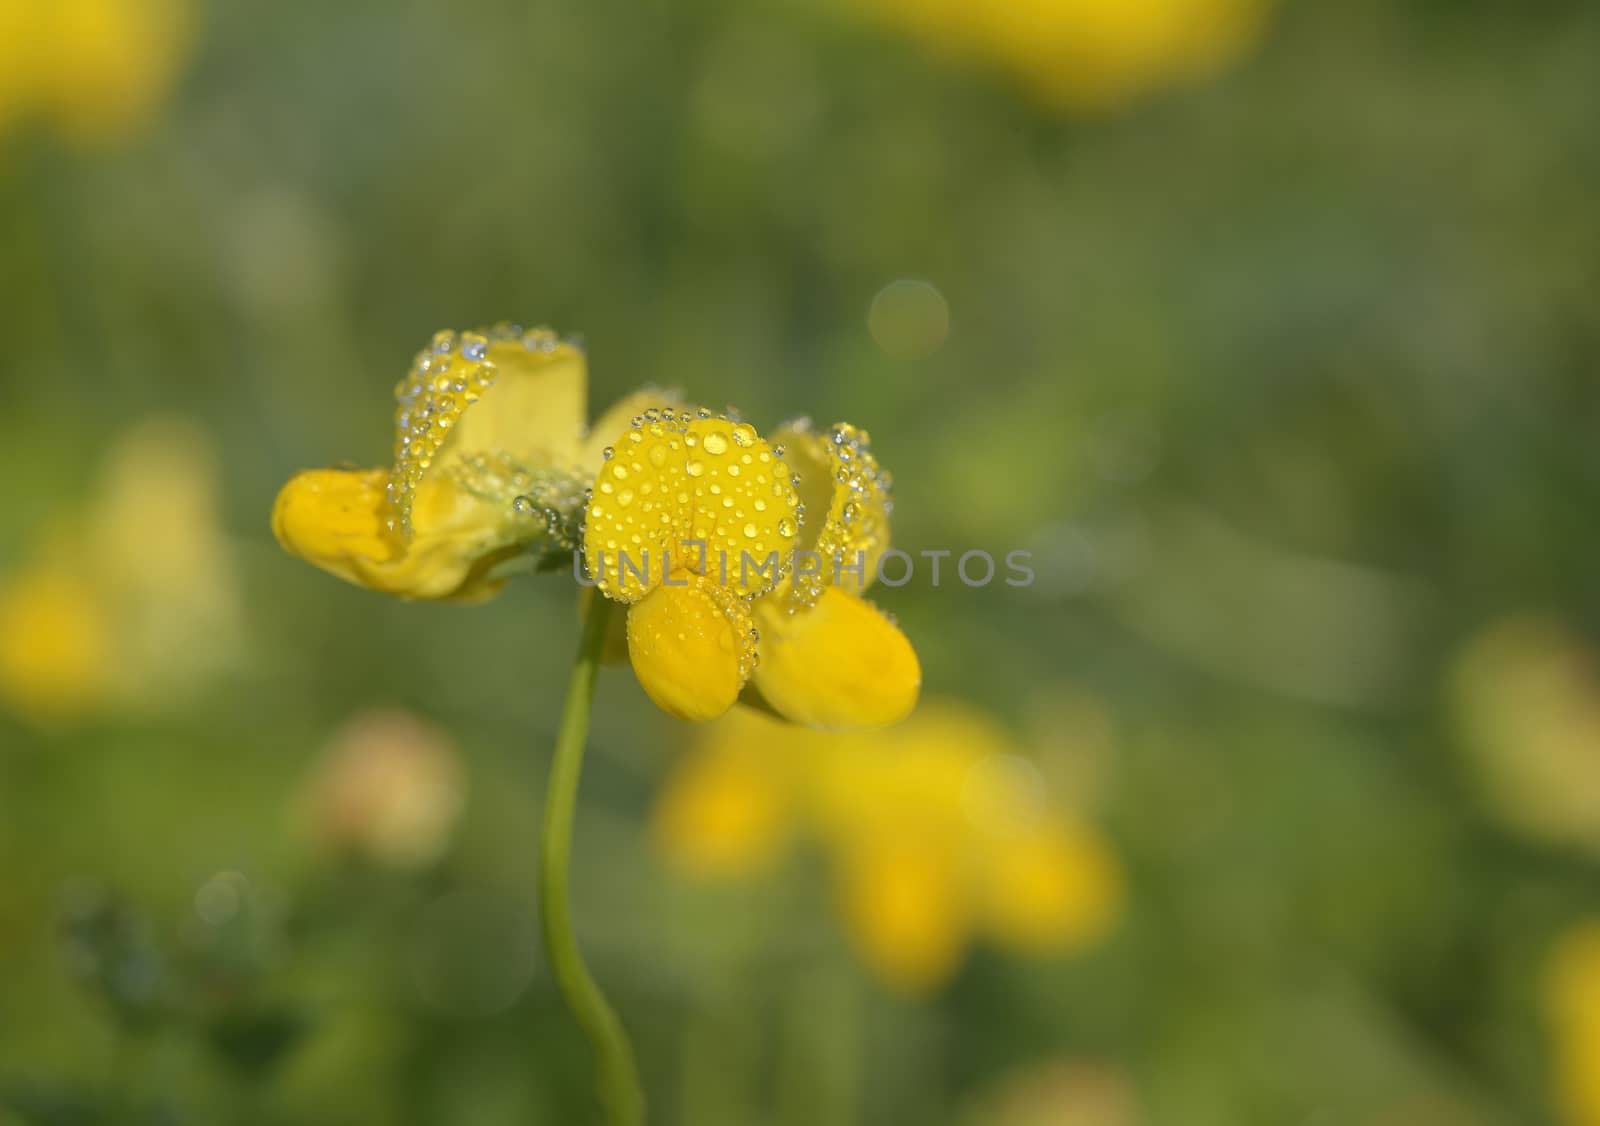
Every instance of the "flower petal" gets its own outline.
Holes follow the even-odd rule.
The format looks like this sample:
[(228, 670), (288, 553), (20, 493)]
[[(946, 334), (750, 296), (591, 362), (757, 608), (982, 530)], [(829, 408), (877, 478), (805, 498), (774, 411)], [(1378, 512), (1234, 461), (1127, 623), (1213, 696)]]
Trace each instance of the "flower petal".
[(586, 515), (585, 561), (601, 592), (616, 600), (633, 604), (656, 588), (669, 571), (680, 567), (710, 577), (742, 596), (772, 589), (797, 530), (796, 499), (787, 467), (752, 426), (696, 411), (648, 410), (613, 442), (613, 457), (600, 469)]
[(357, 569), (357, 561), (377, 566), (395, 559), (399, 546), (385, 535), (385, 488), (388, 478), (387, 470), (316, 469), (297, 474), (279, 491), (271, 518), (275, 535), (283, 549), (349, 582), (365, 585)]
[(681, 571), (628, 608), (627, 631), (630, 657), (641, 686), (656, 704), (673, 716), (690, 721), (711, 720), (731, 707), (748, 678), (755, 659), (755, 642), (748, 601), (708, 578)]
[(965, 879), (958, 846), (948, 838), (885, 833), (847, 848), (838, 858), (840, 911), (849, 934), (863, 959), (892, 987), (919, 995), (941, 987), (954, 975), (965, 955), (971, 931)]
[(689, 877), (706, 880), (734, 880), (769, 868), (780, 858), (791, 837), (794, 810), (791, 778), (783, 760), (767, 753), (767, 746), (728, 729), (742, 714), (737, 710), (713, 727), (709, 740), (678, 761), (654, 808), (651, 825), (653, 841), (667, 863)]
[(586, 368), (582, 351), (543, 328), (516, 337), (507, 329), (492, 330), (493, 339), (480, 333), (441, 332), (416, 356), (409, 374), (396, 386), (394, 461), (389, 494), (393, 530), (409, 536), (416, 489), (428, 474), (485, 454), (536, 472), (578, 469), (586, 408)]
[(480, 601), (495, 594), (506, 579), (493, 573), (495, 563), (524, 550), (522, 543), (542, 534), (543, 524), (531, 515), (520, 519), (510, 506), (485, 500), (446, 476), (425, 480), (413, 499), (413, 536), (406, 542), (387, 529), (386, 471), (325, 469), (303, 472), (290, 480), (279, 493), (273, 512), (273, 531), (285, 550), (351, 583), (402, 597)]
[(815, 554), (822, 564), (811, 574), (797, 567), (790, 581), (778, 594), (803, 607), (815, 603), (827, 585), (837, 585), (859, 594), (871, 583), (879, 560), (889, 546), (889, 515), (892, 510), (891, 475), (880, 468), (871, 451), (868, 432), (842, 422), (821, 433), (802, 420), (781, 426), (772, 439), (783, 447), (797, 478), (797, 489), (803, 503), (802, 533), (794, 549)]
[(604, 450), (630, 427), (632, 420), (641, 417), (646, 410), (672, 408), (681, 404), (681, 392), (675, 389), (647, 386), (625, 396), (607, 408), (593, 424), (585, 441), (581, 453), (581, 463), (591, 476), (598, 472), (604, 460)]
[(895, 722), (911, 712), (920, 692), (921, 672), (917, 656), (906, 636), (877, 607), (842, 588), (827, 586), (814, 607), (792, 612), (772, 598), (756, 600), (755, 609), (762, 638), (761, 662), (754, 675), (754, 686), (773, 709), (792, 721), (812, 727), (838, 729), (881, 726)]
[(1029, 825), (992, 836), (987, 851), (984, 909), (989, 932), (1002, 944), (1031, 953), (1067, 952), (1089, 946), (1104, 936), (1119, 915), (1123, 888), (1122, 875), (1114, 854), (1088, 826), (1077, 825), (1060, 816), (1051, 816)]

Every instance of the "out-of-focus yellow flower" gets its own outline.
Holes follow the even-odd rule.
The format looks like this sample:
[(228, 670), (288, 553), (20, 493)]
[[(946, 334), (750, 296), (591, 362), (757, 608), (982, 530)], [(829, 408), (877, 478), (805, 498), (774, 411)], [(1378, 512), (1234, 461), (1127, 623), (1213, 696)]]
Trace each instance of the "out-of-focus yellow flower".
[(982, 1098), (963, 1121), (970, 1126), (1136, 1126), (1141, 1119), (1136, 1093), (1129, 1077), (1121, 1068), (1106, 1062), (1067, 1059), (1043, 1064), (1012, 1076)]
[(465, 801), (466, 777), (454, 744), (443, 731), (406, 711), (372, 711), (355, 717), (337, 733), (308, 783), (304, 801), (311, 830), (329, 848), (398, 868), (418, 868), (437, 860), (446, 847)]
[(661, 796), (654, 813), (653, 829), (656, 841), (680, 869), (694, 878), (719, 879), (738, 877), (766, 869), (781, 857), (792, 835), (795, 795), (779, 764), (771, 762), (772, 748), (737, 737), (736, 729), (743, 726), (729, 721), (712, 726), (701, 752), (685, 760)]
[(111, 448), (98, 492), (78, 515), (47, 533), (21, 568), (0, 580), (0, 696), (13, 711), (38, 719), (59, 719), (113, 707), (139, 711), (184, 697), (235, 657), (240, 643), (237, 591), (231, 561), (217, 514), (215, 453), (206, 437), (188, 422), (152, 418), (127, 431)]
[(1600, 1126), (1600, 1000), (1600, 921), (1591, 920), (1574, 927), (1559, 940), (1546, 966), (1544, 994), (1546, 1017), (1552, 1042), (1557, 1090), (1557, 1102), (1563, 1121), (1572, 1126)]
[[(887, 542), (889, 476), (879, 470), (864, 432), (843, 424), (822, 435), (799, 423), (782, 431), (796, 446), (795, 466), (746, 423), (677, 405), (675, 394), (647, 389), (630, 396), (586, 431), (586, 375), (582, 353), (550, 332), (502, 326), (486, 333), (438, 334), (397, 388), (394, 463), (390, 469), (321, 469), (298, 474), (280, 492), (273, 515), (274, 532), (285, 549), (348, 581), (402, 597), (481, 602), (497, 593), (513, 572), (558, 569), (579, 549), (598, 595), (627, 605), (625, 640), (632, 666), (647, 694), (667, 712), (689, 720), (711, 719), (731, 707), (748, 685), (761, 704), (799, 723), (825, 728), (887, 725), (911, 710), (920, 687), (920, 668), (909, 642), (892, 622), (859, 596)], [(816, 566), (795, 566), (796, 552), (809, 553)], [(802, 498), (817, 505), (810, 521)]]
[(833, 860), (840, 917), (863, 960), (889, 985), (912, 994), (938, 988), (958, 970), (974, 937), (983, 935), (1007, 949), (1039, 956), (1086, 948), (1106, 935), (1122, 910), (1123, 882), (1117, 858), (1097, 832), (1055, 803), (1008, 735), (982, 714), (954, 702), (928, 701), (908, 721), (880, 733), (826, 734), (784, 726), (751, 711), (735, 712), (715, 725), (671, 775), (654, 814), (654, 840), (666, 863), (693, 879), (725, 879), (751, 875), (769, 866), (801, 830), (819, 839)]
[(112, 644), (109, 616), (94, 585), (68, 570), (40, 564), (0, 582), (0, 691), (13, 709), (45, 718), (91, 710), (105, 694), (112, 678)]
[(50, 121), (71, 138), (85, 142), (117, 141), (146, 125), (170, 90), (187, 50), (190, 37), (188, 0), (0, 0), (0, 130), (33, 115)]
[(1096, 112), (1118, 107), (1144, 94), (1177, 83), (1208, 77), (1229, 65), (1255, 43), (1270, 5), (1268, 0), (1017, 0), (1007, 3), (984, 3), (979, 0), (863, 0), (868, 12), (950, 56), (973, 59), (1010, 70), (1047, 104), (1075, 112)]
[(1538, 839), (1600, 855), (1600, 654), (1558, 622), (1534, 615), (1501, 621), (1470, 642), (1457, 660), (1451, 687), (1457, 728), (1479, 776), (1484, 799), (1505, 824)]

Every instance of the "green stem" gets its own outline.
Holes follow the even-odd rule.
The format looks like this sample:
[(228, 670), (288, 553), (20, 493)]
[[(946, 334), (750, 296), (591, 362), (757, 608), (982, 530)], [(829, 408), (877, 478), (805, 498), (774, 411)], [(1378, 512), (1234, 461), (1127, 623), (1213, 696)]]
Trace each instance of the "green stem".
[(546, 792), (539, 879), (541, 918), (546, 954), (558, 986), (596, 1053), (597, 1088), (612, 1126), (639, 1126), (644, 1120), (644, 1101), (630, 1042), (616, 1014), (596, 984), (584, 962), (572, 927), (569, 882), (571, 843), (577, 795), (598, 668), (608, 626), (610, 602), (597, 594), (589, 605), (583, 637), (567, 693)]

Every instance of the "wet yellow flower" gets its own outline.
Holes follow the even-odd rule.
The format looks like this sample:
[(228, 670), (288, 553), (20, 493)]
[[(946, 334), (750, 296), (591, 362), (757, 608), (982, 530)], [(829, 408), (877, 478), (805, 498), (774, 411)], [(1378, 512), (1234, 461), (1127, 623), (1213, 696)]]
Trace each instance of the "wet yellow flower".
[(889, 476), (878, 467), (865, 432), (843, 423), (822, 435), (803, 422), (780, 427), (774, 447), (747, 423), (669, 406), (647, 412), (619, 436), (594, 484), (584, 536), (585, 563), (603, 594), (628, 605), (628, 643), (633, 666), (645, 690), (665, 711), (693, 721), (715, 718), (730, 707), (749, 683), (761, 703), (794, 722), (823, 729), (881, 726), (899, 720), (915, 706), (921, 670), (910, 644), (894, 623), (861, 597), (888, 542)]
[(399, 868), (416, 868), (432, 862), (443, 853), (465, 801), (465, 774), (454, 744), (443, 731), (405, 711), (373, 711), (356, 716), (337, 733), (309, 782), (304, 799), (311, 832), (328, 847)]
[(859, 595), (887, 541), (888, 475), (878, 469), (865, 433), (844, 425), (819, 435), (803, 424), (780, 431), (795, 447), (794, 463), (746, 423), (678, 405), (673, 394), (647, 389), (629, 397), (588, 430), (584, 354), (545, 329), (528, 333), (506, 326), (486, 333), (438, 334), (397, 389), (394, 462), (388, 469), (321, 469), (299, 474), (282, 489), (273, 513), (274, 530), (285, 549), (348, 581), (402, 597), (478, 601), (494, 596), (512, 573), (559, 568), (578, 551), (599, 595), (627, 605), (626, 642), (633, 668), (650, 698), (674, 716), (698, 721), (722, 714), (748, 689), (752, 699), (800, 723), (831, 728), (889, 724), (911, 710), (920, 685), (920, 666), (903, 633)]
[(110, 707), (143, 709), (186, 696), (236, 657), (241, 643), (237, 591), (229, 550), (217, 516), (215, 453), (205, 435), (183, 420), (156, 418), (139, 423), (113, 443), (94, 499), (45, 533), (19, 569), (0, 579), (0, 696), (13, 711), (38, 719), (61, 719)]
[(1501, 621), (1474, 638), (1462, 651), (1453, 670), (1451, 697), (1458, 731), (1479, 779), (1483, 800), (1507, 826), (1541, 840), (1600, 855), (1600, 700), (1600, 653), (1558, 621), (1528, 614)]
[(983, 3), (978, 0), (866, 0), (866, 8), (885, 22), (945, 53), (1009, 69), (1045, 103), (1067, 110), (1091, 113), (1117, 107), (1156, 89), (1214, 74), (1243, 54), (1259, 36), (1270, 0), (1016, 0), (1010, 3)]
[(1546, 966), (1544, 997), (1546, 1018), (1552, 1042), (1557, 1099), (1563, 1121), (1573, 1126), (1600, 1126), (1600, 1000), (1600, 921), (1588, 921), (1573, 928), (1559, 940)]
[(679, 763), (658, 801), (652, 827), (655, 844), (669, 866), (694, 879), (733, 879), (765, 870), (803, 832), (818, 839), (832, 858), (839, 915), (860, 957), (887, 983), (908, 993), (926, 992), (943, 984), (958, 970), (974, 938), (984, 935), (1005, 949), (1036, 955), (1067, 953), (1103, 940), (1119, 915), (1123, 893), (1121, 867), (1101, 835), (1055, 802), (1008, 736), (982, 714), (957, 703), (929, 700), (906, 723), (876, 734), (825, 734), (779, 724), (752, 711), (736, 712), (711, 727), (692, 753)]
[(31, 115), (50, 121), (72, 139), (89, 142), (120, 140), (146, 124), (165, 98), (176, 77), (190, 39), (188, 0), (0, 0), (0, 130)]

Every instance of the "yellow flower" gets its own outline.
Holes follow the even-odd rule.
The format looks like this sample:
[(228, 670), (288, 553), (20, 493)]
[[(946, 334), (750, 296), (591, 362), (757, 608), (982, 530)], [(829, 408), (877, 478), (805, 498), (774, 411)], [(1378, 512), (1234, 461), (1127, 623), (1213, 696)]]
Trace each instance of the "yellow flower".
[(1600, 1126), (1600, 1046), (1600, 921), (1587, 921), (1571, 929), (1557, 944), (1547, 964), (1544, 985), (1545, 1013), (1553, 1044), (1557, 1098), (1563, 1120), (1573, 1126)]
[(715, 718), (730, 707), (750, 682), (759, 701), (793, 722), (820, 728), (881, 727), (910, 713), (920, 687), (920, 667), (908, 640), (888, 618), (860, 597), (888, 543), (889, 479), (872, 454), (867, 433), (843, 423), (822, 436), (802, 422), (779, 429), (783, 444), (773, 447), (751, 425), (694, 410), (649, 410), (619, 436), (595, 482), (584, 535), (585, 562), (601, 593), (628, 605), (628, 641), (633, 667), (648, 695), (667, 712), (693, 721)]
[(877, 734), (830, 734), (783, 726), (752, 711), (736, 712), (711, 727), (692, 753), (680, 761), (658, 801), (652, 825), (655, 845), (669, 866), (693, 879), (747, 877), (770, 867), (802, 831), (822, 841), (833, 861), (838, 912), (859, 955), (887, 984), (909, 993), (927, 992), (950, 980), (979, 934), (1019, 954), (1048, 955), (1081, 950), (1104, 938), (1120, 913), (1123, 891), (1120, 865), (1100, 834), (1048, 797), (1039, 778), (1006, 734), (982, 714), (957, 703), (930, 700), (906, 723)]
[(146, 124), (170, 90), (189, 42), (189, 6), (186, 0), (0, 0), (0, 129), (31, 114), (45, 117), (74, 139), (87, 142), (120, 140)]
[[(389, 469), (320, 469), (296, 475), (279, 494), (272, 523), (285, 549), (348, 581), (402, 597), (478, 601), (494, 596), (514, 572), (560, 568), (577, 549), (599, 595), (626, 604), (627, 653), (646, 693), (668, 713), (694, 721), (719, 716), (749, 687), (750, 699), (800, 723), (831, 727), (876, 726), (896, 721), (915, 705), (921, 670), (905, 635), (859, 595), (887, 541), (888, 475), (879, 471), (864, 432), (842, 425), (821, 436), (800, 423), (781, 432), (797, 450), (794, 464), (746, 423), (679, 406), (673, 394), (646, 389), (621, 402), (589, 431), (584, 427), (586, 376), (582, 352), (543, 329), (525, 334), (508, 326), (486, 333), (438, 334), (397, 389), (394, 462)], [(817, 571), (793, 566), (796, 550), (816, 557)]]
[(15, 712), (42, 720), (60, 719), (108, 707), (143, 708), (184, 696), (233, 660), (240, 645), (237, 591), (229, 552), (216, 514), (214, 450), (205, 436), (185, 421), (156, 418), (138, 423), (113, 444), (94, 500), (43, 536), (24, 565), (0, 581), (0, 696)]
[(1267, 0), (1014, 0), (1008, 3), (983, 3), (978, 0), (866, 0), (867, 7), (882, 20), (946, 53), (1004, 67), (1018, 76), (1043, 102), (1062, 109), (1089, 113), (1114, 108), (1156, 89), (1218, 72), (1244, 53), (1258, 37), (1270, 4)]
[(104, 695), (112, 676), (112, 644), (108, 616), (94, 585), (66, 568), (39, 565), (7, 578), (0, 586), (0, 694), (12, 709), (43, 719), (89, 711)]

